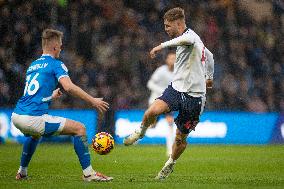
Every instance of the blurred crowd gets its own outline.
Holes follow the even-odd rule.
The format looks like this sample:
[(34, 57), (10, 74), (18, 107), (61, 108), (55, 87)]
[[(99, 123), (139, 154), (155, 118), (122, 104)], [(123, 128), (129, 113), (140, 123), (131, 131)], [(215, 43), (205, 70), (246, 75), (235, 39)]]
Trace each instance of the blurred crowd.
[[(199, 34), (204, 43), (214, 55), (215, 62), (214, 89), (208, 91), (207, 110), (267, 112), (284, 112), (284, 40), (283, 11), (284, 5), (279, 1), (269, 1), (272, 5), (271, 15), (256, 21), (248, 10), (240, 6), (239, 1), (221, 0), (206, 1), (202, 0), (110, 0), (49, 0), (45, 1), (37, 0), (25, 1), (19, 0), (0, 1), (0, 107), (13, 107), (23, 91), (26, 69), (32, 61), (41, 55), (41, 32), (46, 28), (55, 28), (64, 32), (63, 50), (60, 58), (67, 66), (72, 80), (89, 93), (97, 97), (103, 97), (111, 103), (112, 109), (135, 109), (146, 108), (149, 92), (146, 87), (147, 81), (154, 70), (164, 62), (167, 51), (163, 51), (155, 60), (151, 60), (148, 55), (151, 48), (168, 39), (163, 27), (163, 14), (167, 9), (179, 6), (185, 9), (187, 25)], [(52, 108), (88, 108), (87, 104), (77, 99), (64, 95), (63, 99), (53, 102)]]

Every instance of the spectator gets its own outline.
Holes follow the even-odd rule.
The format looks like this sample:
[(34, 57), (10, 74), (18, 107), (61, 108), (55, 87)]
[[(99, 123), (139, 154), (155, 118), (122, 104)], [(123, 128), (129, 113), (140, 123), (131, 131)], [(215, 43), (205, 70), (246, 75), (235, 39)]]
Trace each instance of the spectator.
[[(283, 5), (277, 1), (270, 1), (273, 5), (271, 16), (260, 20), (254, 20), (249, 11), (242, 7), (238, 1), (197, 1), (193, 0), (187, 1), (180, 0), (170, 1), (138, 1), (134, 3), (128, 0), (109, 1), (97, 0), (76, 1), (72, 0), (62, 4), (58, 1), (44, 1), (34, 0), (30, 1), (9, 1), (1, 3), (0, 12), (0, 107), (13, 107), (16, 100), (21, 94), (23, 90), (17, 83), (23, 83), (25, 71), (31, 60), (40, 55), (39, 45), (40, 34), (44, 28), (51, 27), (63, 30), (66, 33), (62, 58), (69, 68), (70, 74), (84, 89), (91, 93), (103, 96), (111, 102), (113, 109), (146, 108), (149, 92), (146, 87), (146, 83), (152, 72), (162, 63), (163, 55), (153, 63), (148, 58), (149, 48), (156, 45), (155, 41), (164, 41), (167, 37), (163, 30), (163, 26), (160, 21), (164, 11), (170, 7), (181, 6), (189, 13), (188, 26), (195, 26), (194, 30), (200, 35), (208, 48), (213, 52), (215, 61), (215, 76), (214, 89), (209, 92), (207, 110), (231, 110), (261, 112), (272, 111), (284, 112), (284, 40)], [(53, 104), (53, 108), (85, 108), (86, 104), (80, 101), (73, 102), (69, 97), (65, 97)]]

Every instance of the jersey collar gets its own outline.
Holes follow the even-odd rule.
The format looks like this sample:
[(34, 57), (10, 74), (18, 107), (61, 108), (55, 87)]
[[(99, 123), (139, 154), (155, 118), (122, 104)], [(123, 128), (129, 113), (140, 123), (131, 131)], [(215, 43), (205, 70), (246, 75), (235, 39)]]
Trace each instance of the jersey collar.
[(53, 58), (54, 58), (52, 55), (48, 54), (42, 54), (42, 56), (49, 56)]

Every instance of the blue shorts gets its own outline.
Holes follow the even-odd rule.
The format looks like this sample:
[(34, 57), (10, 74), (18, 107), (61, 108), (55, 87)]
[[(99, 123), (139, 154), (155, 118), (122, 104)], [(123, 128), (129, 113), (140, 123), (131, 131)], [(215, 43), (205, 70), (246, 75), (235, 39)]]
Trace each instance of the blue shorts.
[(177, 91), (170, 85), (169, 85), (158, 99), (162, 100), (167, 103), (170, 109), (170, 111), (179, 111), (178, 115), (175, 119), (175, 123), (180, 132), (184, 134), (187, 134), (194, 130), (199, 121), (199, 117), (201, 114), (204, 108), (205, 104), (205, 97), (193, 97), (185, 93)]

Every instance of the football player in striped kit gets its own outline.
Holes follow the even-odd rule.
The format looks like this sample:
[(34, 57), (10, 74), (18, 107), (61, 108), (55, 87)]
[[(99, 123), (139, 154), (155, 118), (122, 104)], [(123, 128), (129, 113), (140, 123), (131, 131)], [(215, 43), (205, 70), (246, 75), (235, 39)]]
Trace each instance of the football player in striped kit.
[(213, 83), (214, 61), (212, 53), (207, 49), (197, 34), (192, 30), (186, 27), (184, 11), (182, 8), (177, 7), (167, 11), (164, 16), (164, 22), (165, 30), (171, 39), (153, 48), (150, 52), (151, 58), (155, 58), (156, 54), (164, 48), (173, 47), (177, 47), (176, 52), (176, 61), (174, 65), (174, 74), (173, 81), (163, 93), (145, 112), (141, 126), (133, 133), (124, 139), (124, 145), (130, 145), (134, 143), (139, 139), (143, 138), (148, 127), (155, 122), (157, 116), (172, 111), (178, 111), (179, 113), (175, 121), (177, 127), (175, 139), (172, 149), (172, 154), (156, 177), (156, 179), (162, 180), (168, 177), (172, 172), (177, 160), (186, 148), (187, 144), (186, 139), (189, 133), (194, 130), (199, 121), (199, 118), (203, 111), (205, 104), (206, 96), (206, 88), (212, 88)]

